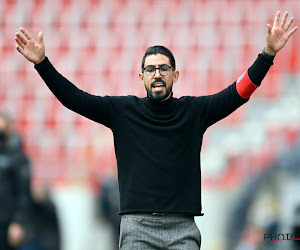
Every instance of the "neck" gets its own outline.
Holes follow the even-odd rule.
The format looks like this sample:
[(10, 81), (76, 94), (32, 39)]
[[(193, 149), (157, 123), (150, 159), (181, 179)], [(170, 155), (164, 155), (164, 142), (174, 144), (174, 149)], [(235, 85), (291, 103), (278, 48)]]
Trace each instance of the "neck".
[(159, 102), (162, 102), (168, 100), (173, 94), (171, 91), (170, 94), (164, 99)]
[(173, 96), (173, 92), (171, 91), (168, 96), (164, 99), (163, 100), (159, 100), (152, 98), (147, 92), (147, 97), (154, 102), (161, 103), (166, 101), (172, 97)]

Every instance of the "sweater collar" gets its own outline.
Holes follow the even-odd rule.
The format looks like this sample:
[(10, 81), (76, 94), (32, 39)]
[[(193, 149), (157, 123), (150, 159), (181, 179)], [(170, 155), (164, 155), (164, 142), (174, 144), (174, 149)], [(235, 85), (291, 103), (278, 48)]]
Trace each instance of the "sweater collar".
[(176, 99), (173, 96), (173, 92), (170, 97), (166, 100), (161, 102), (154, 100), (148, 96), (145, 99), (144, 97), (144, 102), (147, 107), (152, 110), (160, 113), (169, 110), (173, 104), (174, 104)]

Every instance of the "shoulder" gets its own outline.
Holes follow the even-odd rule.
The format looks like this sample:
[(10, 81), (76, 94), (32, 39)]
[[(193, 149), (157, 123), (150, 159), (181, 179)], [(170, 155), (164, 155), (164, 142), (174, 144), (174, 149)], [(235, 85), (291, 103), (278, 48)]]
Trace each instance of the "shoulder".
[(22, 151), (23, 143), (22, 137), (17, 132), (13, 132), (10, 136), (8, 141), (7, 143), (7, 147), (10, 149), (8, 150), (15, 151)]
[(183, 96), (179, 98), (178, 97), (178, 101), (179, 103), (188, 104), (197, 104), (197, 103), (205, 101), (205, 98), (206, 100), (207, 96)]

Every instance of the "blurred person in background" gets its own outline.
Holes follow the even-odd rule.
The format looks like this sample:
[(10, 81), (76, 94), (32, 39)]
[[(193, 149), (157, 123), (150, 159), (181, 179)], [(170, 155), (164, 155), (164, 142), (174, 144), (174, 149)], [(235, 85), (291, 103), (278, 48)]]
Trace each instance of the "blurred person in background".
[(40, 184), (32, 183), (31, 187), (31, 191), (30, 204), (28, 211), (24, 220), (24, 228), (26, 233), (22, 242), (22, 247), (18, 248), (18, 250), (60, 250), (60, 233), (59, 226), (56, 209), (54, 205), (50, 196), (50, 190), (44, 186)]
[(291, 150), (279, 156), (272, 164), (250, 181), (244, 189), (240, 199), (231, 213), (230, 219), (226, 230), (228, 240), (227, 249), (244, 250), (278, 250), (282, 249), (291, 250), (296, 250), (300, 249), (300, 240), (290, 240), (283, 242), (270, 242), (270, 238), (264, 238), (264, 234), (273, 235), (273, 240), (276, 235), (280, 234), (284, 234), (286, 239), (300, 239), (300, 197), (297, 191), (300, 187), (299, 181), (300, 173), (299, 163), (300, 161), (300, 133), (297, 142)]
[(0, 249), (3, 250), (14, 249), (20, 245), (24, 237), (25, 233), (23, 225), (24, 219), (29, 206), (30, 186), (30, 163), (28, 158), (24, 153), (22, 149), (22, 141), (20, 137), (13, 129), (11, 119), (5, 114), (0, 112)]
[(111, 129), (114, 135), (115, 150), (118, 164), (118, 175), (120, 198), (121, 229), (119, 243), (120, 249), (200, 249), (201, 241), (200, 232), (194, 220), (194, 216), (202, 216), (201, 193), (200, 154), (203, 135), (207, 128), (230, 114), (247, 101), (266, 75), (273, 62), (276, 53), (283, 48), (291, 35), (296, 31), (297, 27), (290, 29), (293, 17), (287, 22), (287, 11), (280, 22), (280, 14), (279, 10), (275, 17), (273, 25), (267, 24), (266, 41), (266, 46), (253, 64), (242, 76), (226, 89), (214, 95), (197, 97), (184, 96), (178, 99), (173, 97), (172, 86), (178, 79), (179, 75), (172, 52), (163, 46), (155, 46), (148, 48), (143, 58), (141, 70), (139, 77), (147, 92), (147, 98), (140, 98), (133, 96), (124, 96), (120, 97), (112, 96), (95, 96), (82, 91), (57, 72), (46, 56), (42, 32), (39, 33), (37, 42), (24, 28), (20, 29), (24, 36), (16, 32), (17, 50), (27, 59), (35, 64), (36, 69), (49, 88), (64, 106), (94, 121), (102, 124)]
[(118, 245), (120, 229), (120, 216), (117, 215), (120, 206), (119, 203), (119, 199), (118, 182), (117, 177), (115, 177), (111, 176), (111, 177), (104, 178), (101, 182), (101, 190), (99, 196), (99, 205), (100, 205), (99, 209), (101, 213), (99, 214), (101, 215), (106, 219), (111, 226), (112, 228), (113, 238), (113, 242), (115, 249), (118, 249)]

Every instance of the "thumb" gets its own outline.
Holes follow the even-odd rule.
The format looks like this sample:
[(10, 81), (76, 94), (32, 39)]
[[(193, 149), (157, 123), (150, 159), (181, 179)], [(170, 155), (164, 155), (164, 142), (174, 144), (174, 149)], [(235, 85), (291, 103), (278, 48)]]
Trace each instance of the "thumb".
[(267, 27), (267, 35), (270, 36), (271, 34), (271, 32), (272, 28), (270, 24), (268, 22)]
[(43, 33), (41, 30), (38, 34), (38, 42), (39, 44), (43, 43)]

